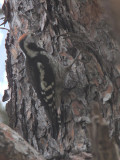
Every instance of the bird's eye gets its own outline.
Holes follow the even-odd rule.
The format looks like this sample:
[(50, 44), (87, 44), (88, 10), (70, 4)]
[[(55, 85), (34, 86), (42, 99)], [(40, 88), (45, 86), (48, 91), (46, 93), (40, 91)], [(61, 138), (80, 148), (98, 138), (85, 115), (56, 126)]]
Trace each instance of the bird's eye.
[(32, 38), (34, 35), (35, 37), (35, 33), (31, 33)]

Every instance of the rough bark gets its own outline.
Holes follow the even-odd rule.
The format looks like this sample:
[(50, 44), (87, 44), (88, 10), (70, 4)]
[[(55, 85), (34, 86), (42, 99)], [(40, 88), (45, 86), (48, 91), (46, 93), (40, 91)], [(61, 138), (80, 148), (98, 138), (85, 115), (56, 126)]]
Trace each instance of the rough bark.
[(114, 160), (119, 160), (119, 151), (118, 147), (115, 142), (114, 139), (110, 139), (109, 134), (109, 130), (108, 125), (105, 120), (101, 115), (100, 111), (100, 107), (98, 103), (96, 102), (92, 102), (91, 105), (92, 110), (91, 117), (91, 124), (89, 124), (88, 129), (89, 136), (91, 140), (92, 146), (92, 152), (94, 156), (93, 155), (93, 160), (104, 160), (108, 159), (111, 160), (116, 159)]
[[(32, 1), (22, 0), (9, 0), (10, 8), (10, 16), (9, 20), (10, 28), (10, 32), (7, 37), (6, 41), (7, 57), (8, 55), (7, 64), (7, 71), (9, 86), (12, 92), (11, 99), (7, 105), (7, 110), (10, 120), (10, 126), (15, 130), (47, 159), (55, 158), (56, 159), (77, 159), (79, 160), (92, 157), (86, 152), (91, 152), (90, 145), (86, 128), (90, 120), (89, 118), (91, 109), (90, 103), (94, 101), (99, 104), (101, 113), (109, 124), (109, 131), (112, 131), (113, 138), (115, 137), (117, 144), (120, 143), (118, 138), (119, 132), (119, 99), (120, 95), (119, 91), (120, 85), (119, 53), (120, 49), (117, 41), (114, 40), (111, 35), (111, 29), (107, 22), (102, 8), (97, 0), (88, 0), (84, 1), (80, 0), (41, 0), (37, 1), (31, 0)], [(80, 56), (67, 75), (64, 84), (64, 91), (62, 95), (61, 114), (62, 123), (60, 132), (57, 140), (54, 140), (48, 132), (48, 119), (44, 108), (41, 104), (30, 82), (26, 73), (25, 57), (19, 48), (18, 39), (21, 34), (28, 32), (29, 31), (40, 33), (40, 38), (39, 45), (44, 48), (60, 63), (66, 66), (72, 63), (72, 62), (76, 56), (78, 49), (80, 52)]]
[(17, 134), (19, 133), (17, 133), (4, 124), (2, 123), (0, 123), (0, 159), (3, 160), (45, 160), (40, 154), (26, 142), (22, 137)]

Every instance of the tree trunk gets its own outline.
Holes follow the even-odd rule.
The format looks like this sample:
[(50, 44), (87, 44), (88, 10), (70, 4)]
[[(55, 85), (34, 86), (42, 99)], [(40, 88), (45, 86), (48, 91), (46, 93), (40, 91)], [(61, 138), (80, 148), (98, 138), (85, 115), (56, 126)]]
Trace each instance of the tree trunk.
[[(84, 1), (80, 0), (45, 0), (33, 1), (23, 0), (15, 1), (9, 0), (10, 8), (8, 11), (10, 15), (9, 19), (10, 31), (7, 36), (6, 42), (7, 56), (7, 73), (9, 85), (11, 89), (11, 99), (7, 104), (7, 110), (10, 120), (10, 127), (16, 131), (47, 159), (76, 159), (80, 160), (86, 158), (91, 159), (91, 150), (90, 141), (88, 138), (87, 126), (90, 121), (91, 104), (96, 103), (98, 104), (102, 117), (104, 117), (109, 124), (109, 130), (113, 139), (114, 137), (118, 145), (120, 142), (118, 138), (119, 132), (119, 96), (120, 80), (119, 57), (120, 59), (119, 50), (119, 44), (112, 38), (110, 25), (107, 24), (103, 9), (97, 0), (88, 0)], [(41, 105), (41, 100), (37, 98), (37, 95), (31, 83), (27, 72), (24, 53), (20, 50), (19, 46), (18, 39), (23, 33), (26, 33), (30, 31), (40, 34), (39, 41), (39, 45), (46, 50), (47, 50), (48, 54), (52, 55), (56, 61), (64, 66), (68, 66), (72, 63), (79, 52), (80, 54), (68, 73), (65, 76), (64, 86), (60, 86), (63, 90), (61, 98), (60, 111), (61, 109), (61, 125), (59, 128), (59, 134), (56, 140), (52, 137), (49, 131), (49, 118), (46, 113), (45, 106)]]

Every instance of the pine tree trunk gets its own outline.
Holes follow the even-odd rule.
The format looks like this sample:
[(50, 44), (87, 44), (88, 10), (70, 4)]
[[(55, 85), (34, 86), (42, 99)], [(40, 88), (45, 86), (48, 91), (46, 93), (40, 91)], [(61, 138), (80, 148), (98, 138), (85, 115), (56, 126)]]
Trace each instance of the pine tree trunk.
[[(119, 132), (119, 90), (120, 86), (119, 53), (119, 45), (111, 36), (111, 30), (104, 16), (103, 10), (97, 0), (88, 0), (84, 1), (80, 0), (45, 0), (33, 1), (23, 0), (15, 1), (9, 0), (10, 8), (9, 12), (10, 14), (9, 22), (10, 28), (10, 32), (7, 36), (6, 42), (7, 56), (7, 73), (9, 85), (11, 89), (11, 99), (7, 104), (7, 110), (10, 120), (10, 127), (15, 130), (47, 159), (55, 158), (56, 160), (61, 159), (79, 159), (79, 160), (87, 158), (91, 159), (91, 150), (90, 141), (88, 138), (87, 126), (90, 121), (91, 105), (98, 103), (101, 114), (109, 124), (109, 131), (112, 131), (112, 136), (115, 137), (117, 144), (120, 143), (118, 138)], [(40, 34), (39, 42), (42, 47), (60, 63), (64, 66), (68, 66), (72, 63), (79, 52), (81, 53), (65, 77), (64, 86), (61, 86), (63, 90), (62, 94), (60, 107), (61, 111), (61, 126), (59, 129), (59, 134), (56, 140), (52, 137), (49, 131), (49, 119), (44, 106), (41, 104), (41, 100), (37, 98), (37, 96), (28, 76), (25, 60), (26, 60), (24, 53), (19, 48), (18, 38), (24, 33), (31, 31)]]

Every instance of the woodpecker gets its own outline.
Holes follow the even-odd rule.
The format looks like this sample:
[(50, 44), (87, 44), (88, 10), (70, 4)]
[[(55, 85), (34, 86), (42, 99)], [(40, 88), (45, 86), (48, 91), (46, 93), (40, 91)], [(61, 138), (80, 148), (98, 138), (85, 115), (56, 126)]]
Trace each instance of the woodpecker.
[(58, 121), (57, 110), (55, 106), (55, 78), (54, 74), (50, 61), (50, 59), (47, 52), (46, 53), (45, 49), (38, 47), (36, 43), (36, 36), (32, 33), (28, 34), (23, 34), (19, 39), (19, 43), (20, 47), (25, 54), (26, 56), (26, 60), (28, 67), (30, 71), (29, 75), (28, 75), (32, 84), (36, 92), (38, 97), (41, 101), (45, 107), (45, 110), (47, 110), (47, 114), (49, 114), (50, 119), (53, 130), (52, 129), (52, 134), (53, 138), (57, 138), (59, 128), (58, 127)]
[(57, 138), (59, 130), (60, 130), (60, 119), (61, 113), (60, 109), (61, 101), (61, 96), (63, 89), (65, 78), (71, 67), (75, 62), (77, 59), (80, 53), (78, 54), (72, 64), (67, 67), (64, 66), (59, 63), (48, 53), (47, 53), (45, 49), (41, 48), (37, 45), (38, 39), (37, 40), (38, 37), (33, 33), (24, 33), (19, 39), (19, 43), (20, 47), (25, 54), (26, 56), (26, 65), (27, 63), (26, 68), (29, 68), (29, 73), (28, 75), (31, 82), (36, 92), (39, 99), (40, 99), (48, 113), (52, 124), (53, 131), (53, 138)]

